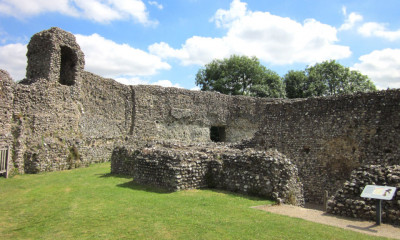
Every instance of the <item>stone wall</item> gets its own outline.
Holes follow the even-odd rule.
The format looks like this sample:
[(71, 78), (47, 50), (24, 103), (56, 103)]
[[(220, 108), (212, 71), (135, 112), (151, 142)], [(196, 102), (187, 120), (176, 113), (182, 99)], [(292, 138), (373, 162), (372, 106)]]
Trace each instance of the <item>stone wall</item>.
[(290, 158), (299, 167), (299, 174), (304, 186), (306, 201), (322, 203), (324, 190), (328, 190), (331, 196), (350, 176), (351, 171), (360, 166), (371, 164), (388, 165), (399, 164), (400, 152), (400, 90), (391, 90), (371, 93), (362, 93), (337, 97), (311, 98), (297, 101), (268, 104), (264, 112), (264, 123), (251, 141), (246, 142), (247, 146), (257, 147), (259, 149), (276, 149)]
[[(11, 78), (7, 72), (3, 70), (0, 70), (0, 149), (5, 149), (13, 144), (13, 138), (11, 133), (12, 111), (11, 107), (14, 98), (13, 91), (12, 87), (14, 84)], [(14, 170), (12, 162), (8, 166), (8, 170), (11, 174)]]
[(352, 172), (350, 179), (346, 181), (340, 190), (338, 190), (329, 202), (327, 212), (338, 215), (363, 219), (375, 221), (376, 219), (376, 199), (361, 198), (360, 196), (363, 190), (366, 185), (376, 185), (397, 187), (397, 192), (391, 201), (382, 201), (382, 222), (400, 225), (400, 165), (385, 166), (373, 165), (369, 165), (358, 168)]
[(135, 182), (157, 186), (173, 191), (189, 189), (208, 188), (216, 188), (274, 199), (286, 203), (300, 205), (304, 204), (302, 185), (298, 180), (297, 167), (293, 164), (283, 155), (275, 151), (255, 151), (251, 149), (241, 150), (231, 148), (223, 144), (197, 144), (185, 145), (181, 143), (170, 143), (156, 144), (139, 149), (116, 148), (113, 154), (111, 166), (111, 173), (132, 175)]
[(132, 86), (134, 98), (134, 124), (131, 126), (132, 134), (137, 136), (145, 140), (172, 140), (195, 142), (210, 142), (210, 128), (213, 126), (223, 127), (225, 130), (225, 137), (224, 142), (234, 142), (253, 137), (263, 119), (261, 113), (266, 104), (273, 100), (267, 99), (253, 98), (241, 96), (230, 96), (212, 92), (206, 92), (192, 91), (174, 88), (166, 88), (155, 86)]
[(237, 142), (248, 139), (237, 146), (242, 149), (250, 147), (260, 150), (276, 149), (296, 164), (304, 187), (306, 202), (321, 202), (324, 190), (328, 190), (332, 195), (350, 176), (351, 171), (360, 166), (374, 164), (385, 166), (399, 164), (400, 142), (400, 90), (392, 90), (370, 93), (333, 97), (288, 100), (282, 99), (265, 99), (240, 96), (229, 96), (213, 92), (204, 92), (154, 86), (127, 86), (84, 71), (84, 56), (73, 35), (57, 28), (52, 28), (34, 35), (28, 47), (28, 61), (27, 78), (18, 84), (14, 83), (5, 71), (0, 71), (0, 135), (0, 144), (12, 146), (12, 166), (15, 173), (52, 171), (84, 166), (94, 162), (109, 161), (116, 147), (121, 146), (131, 149), (141, 149), (147, 142), (157, 140), (172, 140), (190, 143), (211, 143), (211, 130), (217, 128), (220, 140), (224, 142)]

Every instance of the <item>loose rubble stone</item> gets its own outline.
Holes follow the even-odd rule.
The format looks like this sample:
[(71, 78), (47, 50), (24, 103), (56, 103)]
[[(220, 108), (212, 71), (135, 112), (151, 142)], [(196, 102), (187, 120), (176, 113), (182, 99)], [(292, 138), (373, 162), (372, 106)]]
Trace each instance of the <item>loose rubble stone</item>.
[[(375, 221), (376, 219), (376, 199), (361, 198), (360, 196), (363, 190), (366, 185), (397, 186), (400, 182), (398, 176), (400, 176), (400, 165), (385, 166), (375, 165), (370, 165), (358, 168), (352, 172), (349, 180), (345, 182), (342, 189), (336, 192), (328, 202), (328, 207), (327, 212), (338, 215), (363, 219)], [(399, 187), (397, 193), (391, 201), (382, 201), (382, 222), (400, 225), (400, 202)], [(375, 179), (381, 179), (378, 181)]]

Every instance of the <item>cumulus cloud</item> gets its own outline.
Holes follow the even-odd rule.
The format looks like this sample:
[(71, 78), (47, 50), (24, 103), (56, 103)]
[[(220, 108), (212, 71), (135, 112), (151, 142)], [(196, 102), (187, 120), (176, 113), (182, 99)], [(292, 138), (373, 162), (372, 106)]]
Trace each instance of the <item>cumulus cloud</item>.
[(358, 27), (358, 32), (362, 35), (366, 37), (371, 37), (373, 36), (383, 38), (387, 40), (392, 41), (400, 40), (400, 29), (393, 31), (388, 30), (386, 27), (387, 24), (372, 22), (368, 22), (363, 24), (359, 29)]
[(218, 38), (214, 38), (195, 36), (187, 39), (180, 49), (175, 49), (163, 42), (154, 44), (149, 47), (150, 52), (164, 58), (176, 58), (180, 60), (183, 65), (195, 64), (203, 65), (216, 58), (221, 58), (228, 57), (233, 54), (256, 56), (263, 61), (274, 64), (282, 64), (303, 63), (310, 64), (329, 59), (338, 59), (350, 57), (351, 52), (349, 47), (336, 44), (337, 40), (337, 29), (314, 19), (308, 19), (301, 23), (295, 21), (289, 18), (285, 18), (271, 14), (268, 12), (253, 12), (247, 9), (246, 3), (244, 3), (239, 0), (234, 0), (231, 4), (229, 10), (219, 9), (211, 20), (215, 22), (217, 27), (222, 27), (227, 28), (227, 33), (224, 37)]
[(211, 18), (211, 21), (214, 21), (217, 27), (230, 27), (232, 22), (241, 18), (245, 16), (247, 12), (247, 3), (242, 2), (239, 0), (233, 0), (230, 5), (230, 9), (228, 10), (222, 9), (218, 9), (213, 18)]
[(106, 1), (98, 0), (17, 0), (19, 1), (11, 0), (0, 0), (0, 13), (19, 18), (29, 17), (37, 15), (44, 12), (57, 12), (68, 16), (86, 18), (95, 21), (95, 22), (106, 23), (116, 20), (125, 20), (132, 19), (144, 25), (154, 25), (158, 22), (150, 20), (145, 5), (142, 0), (110, 0)]
[[(118, 44), (99, 35), (95, 34), (88, 36), (77, 34), (76, 37), (77, 41), (85, 55), (85, 69), (101, 76), (114, 78), (118, 81), (128, 85), (145, 84), (149, 83), (139, 77), (148, 76), (157, 74), (161, 70), (168, 70), (172, 67), (159, 57), (139, 49), (135, 49), (127, 44)], [(16, 43), (18, 44), (8, 44), (0, 47), (0, 68), (8, 71), (14, 80), (22, 80), (25, 76), (27, 61), (26, 55), (27, 49), (27, 45)]]
[(9, 73), (14, 80), (22, 80), (25, 76), (26, 69), (27, 63), (26, 53), (27, 51), (27, 46), (23, 44), (18, 43), (16, 44), (10, 44), (2, 46), (0, 46), (0, 69), (3, 69), (9, 72)]
[(160, 70), (168, 70), (172, 67), (167, 63), (162, 61), (160, 57), (153, 55), (142, 50), (133, 48), (127, 44), (118, 44), (97, 34), (95, 34), (88, 36), (77, 34), (76, 37), (78, 43), (81, 47), (85, 55), (86, 64), (85, 68), (89, 71), (100, 75), (109, 77), (126, 76), (143, 76), (156, 74)]
[(363, 16), (354, 12), (353, 12), (348, 15), (346, 7), (343, 7), (342, 10), (343, 14), (346, 18), (345, 23), (340, 26), (339, 31), (348, 30), (352, 29), (355, 25), (357, 22), (361, 22), (363, 20)]
[(374, 81), (378, 88), (383, 89), (388, 87), (391, 88), (400, 88), (400, 49), (394, 49), (386, 48), (388, 49), (378, 50), (374, 51), (366, 55), (364, 55), (359, 58), (360, 62), (354, 65), (353, 68), (360, 71), (362, 73), (367, 75)]
[(160, 80), (158, 81), (157, 81), (153, 83), (150, 84), (152, 85), (156, 85), (164, 87), (168, 87), (183, 88), (178, 84), (174, 84), (170, 81), (168, 80)]

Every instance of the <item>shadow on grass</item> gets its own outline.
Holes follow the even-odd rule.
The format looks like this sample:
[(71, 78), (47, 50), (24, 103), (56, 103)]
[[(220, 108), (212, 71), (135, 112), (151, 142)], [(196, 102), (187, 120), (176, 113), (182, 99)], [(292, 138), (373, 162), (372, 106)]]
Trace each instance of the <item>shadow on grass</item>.
[(270, 198), (263, 197), (251, 195), (247, 195), (240, 193), (230, 191), (221, 189), (213, 188), (207, 188), (203, 189), (199, 189), (202, 190), (206, 190), (211, 191), (217, 193), (229, 195), (236, 198), (243, 198), (254, 201), (268, 201), (275, 202), (275, 201), (270, 199)]
[(134, 180), (132, 181), (121, 184), (116, 185), (119, 187), (128, 188), (133, 190), (144, 191), (153, 193), (166, 194), (174, 192), (162, 188), (149, 185), (140, 184), (136, 182)]
[[(150, 185), (139, 184), (133, 180), (134, 181), (132, 181), (117, 185), (119, 187), (128, 188), (133, 190), (144, 191), (154, 193), (163, 194), (167, 194), (175, 192), (170, 190), (164, 189), (160, 187), (157, 187)], [(225, 190), (213, 188), (204, 188), (200, 189), (196, 189), (200, 191), (202, 190), (209, 191), (215, 193), (227, 195), (229, 195), (235, 198), (243, 198), (254, 201), (272, 201), (272, 200), (265, 198), (263, 198), (256, 196), (247, 195), (239, 193), (232, 192)], [(180, 190), (183, 191), (192, 191), (190, 190)]]
[[(119, 187), (132, 189), (133, 190), (150, 192), (151, 193), (166, 194), (176, 192), (174, 191), (168, 190), (163, 188), (151, 185), (147, 185), (138, 183), (133, 180), (131, 181), (116, 185)], [(197, 190), (205, 190), (210, 191), (216, 193), (229, 195), (236, 198), (243, 198), (248, 199), (254, 201), (268, 201), (275, 202), (269, 198), (263, 197), (250, 195), (246, 195), (241, 193), (234, 192), (226, 190), (214, 188), (202, 188)], [(105, 173), (107, 174), (95, 174), (100, 176), (100, 178), (114, 178), (133, 179), (133, 177), (128, 175), (115, 174), (109, 173)], [(184, 191), (186, 190), (181, 190)]]
[(127, 179), (131, 179), (134, 177), (127, 175), (115, 174), (109, 173), (105, 173), (107, 174), (95, 174), (101, 177), (99, 178), (120, 178)]

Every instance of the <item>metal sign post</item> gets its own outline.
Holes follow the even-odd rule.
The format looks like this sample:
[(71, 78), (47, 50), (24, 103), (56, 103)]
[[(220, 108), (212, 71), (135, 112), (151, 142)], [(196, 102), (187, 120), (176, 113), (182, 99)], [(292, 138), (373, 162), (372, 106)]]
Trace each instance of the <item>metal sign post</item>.
[(382, 214), (382, 200), (392, 200), (393, 197), (396, 191), (396, 187), (385, 186), (371, 185), (366, 185), (361, 195), (361, 197), (366, 198), (376, 199), (376, 224), (379, 225), (381, 224)]

